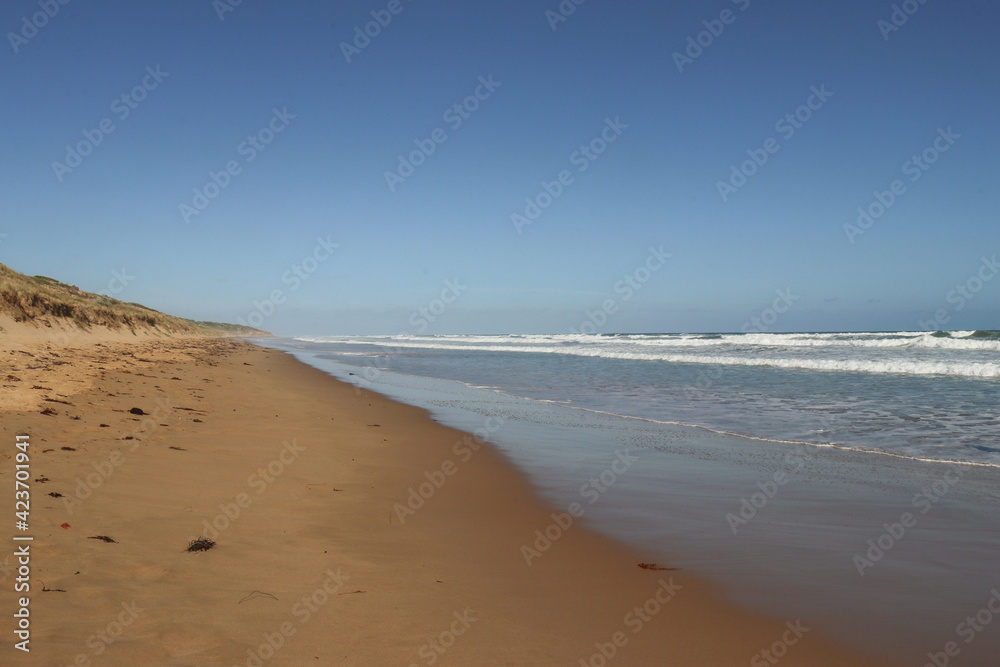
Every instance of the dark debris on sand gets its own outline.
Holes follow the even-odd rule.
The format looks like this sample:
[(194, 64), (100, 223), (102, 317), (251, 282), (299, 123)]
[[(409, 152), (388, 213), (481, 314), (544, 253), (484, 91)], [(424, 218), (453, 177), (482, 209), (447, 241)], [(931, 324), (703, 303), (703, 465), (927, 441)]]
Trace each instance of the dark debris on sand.
[(188, 546), (187, 551), (190, 552), (206, 551), (216, 546), (216, 544), (213, 540), (206, 538), (200, 538), (192, 541)]

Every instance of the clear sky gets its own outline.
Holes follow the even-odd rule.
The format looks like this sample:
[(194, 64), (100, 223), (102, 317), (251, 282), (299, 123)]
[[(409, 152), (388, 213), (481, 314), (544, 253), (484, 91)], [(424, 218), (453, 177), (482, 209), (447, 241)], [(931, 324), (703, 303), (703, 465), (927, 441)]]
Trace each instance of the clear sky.
[(770, 331), (1000, 328), (1000, 276), (991, 259), (1000, 252), (1000, 4), (989, 0), (875, 1), (714, 0), (693, 2), (611, 1), (346, 0), (342, 1), (188, 0), (171, 1), (7, 0), (0, 9), (3, 128), (0, 143), (0, 261), (26, 274), (40, 274), (189, 318), (251, 322), (279, 334), (571, 332), (589, 321), (599, 331), (740, 331), (756, 318)]

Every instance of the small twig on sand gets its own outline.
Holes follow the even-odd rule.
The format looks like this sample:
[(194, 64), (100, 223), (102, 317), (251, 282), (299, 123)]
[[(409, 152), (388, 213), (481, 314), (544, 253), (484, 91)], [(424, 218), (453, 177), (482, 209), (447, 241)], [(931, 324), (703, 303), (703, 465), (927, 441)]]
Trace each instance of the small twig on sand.
[(245, 601), (253, 599), (257, 597), (267, 596), (275, 600), (279, 600), (274, 595), (264, 592), (258, 590), (254, 590), (247, 596), (240, 600), (238, 604), (241, 604)]
[(678, 568), (665, 567), (661, 567), (654, 563), (639, 563), (638, 567), (648, 570), (665, 571), (673, 571)]

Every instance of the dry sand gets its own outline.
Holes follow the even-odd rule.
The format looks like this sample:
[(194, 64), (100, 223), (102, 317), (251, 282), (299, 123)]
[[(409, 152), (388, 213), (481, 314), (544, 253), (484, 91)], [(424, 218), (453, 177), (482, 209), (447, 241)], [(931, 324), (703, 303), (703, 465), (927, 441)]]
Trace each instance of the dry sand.
[[(826, 642), (818, 629), (792, 632), (796, 619), (766, 619), (727, 604), (713, 586), (683, 571), (641, 569), (643, 557), (575, 522), (529, 568), (520, 550), (554, 519), (520, 472), (487, 445), (433, 421), (425, 412), (349, 386), (284, 354), (230, 339), (156, 338), (37, 330), (3, 320), (0, 324), (0, 484), (10, 510), (7, 535), (30, 534), (31, 593), (14, 594), (16, 543), (9, 539), (0, 562), (3, 665), (739, 665), (776, 664), (757, 654), (772, 646), (785, 665), (884, 665)], [(31, 528), (24, 534), (14, 529), (14, 459), (18, 434), (30, 436)], [(30, 654), (15, 649), (14, 615), (21, 595), (30, 597)], [(442, 483), (413, 515), (393, 509), (429, 477)], [(207, 536), (218, 543), (209, 551), (187, 552), (189, 542)]]

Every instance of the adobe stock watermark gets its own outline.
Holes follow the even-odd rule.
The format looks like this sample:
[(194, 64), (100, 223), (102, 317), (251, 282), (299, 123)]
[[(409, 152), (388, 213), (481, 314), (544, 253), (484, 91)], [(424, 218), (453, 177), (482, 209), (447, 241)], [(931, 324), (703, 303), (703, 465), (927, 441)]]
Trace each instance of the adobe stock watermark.
[(335, 249), (339, 248), (340, 244), (332, 242), (329, 234), (325, 239), (317, 236), (316, 244), (311, 253), (285, 271), (280, 278), (282, 283), (288, 287), (288, 292), (280, 288), (274, 288), (264, 300), (253, 300), (253, 308), (245, 317), (236, 317), (237, 321), (240, 325), (258, 328), (277, 311), (278, 307), (286, 302), (288, 294), (295, 292), (318, 271), (319, 267), (331, 258)]
[[(74, 478), (75, 485), (73, 493), (61, 497), (68, 514), (73, 515), (75, 506), (80, 505), (89, 498), (110, 479), (116, 470), (128, 461), (120, 448), (111, 452), (109, 456), (91, 464), (94, 471)], [(153, 435), (160, 427), (160, 421), (166, 419), (173, 408), (172, 397), (156, 398), (156, 406), (151, 413), (146, 414), (126, 438), (133, 442), (127, 449), (128, 454), (134, 452), (142, 441), (138, 436)]]
[[(675, 584), (672, 578), (666, 581), (662, 578), (658, 581), (659, 586), (654, 592), (651, 597), (642, 604), (636, 606), (625, 614), (622, 622), (625, 627), (630, 630), (633, 636), (642, 631), (683, 588), (680, 584)], [(578, 663), (579, 667), (605, 667), (618, 653), (622, 649), (628, 645), (630, 637), (623, 628), (613, 633), (607, 641), (594, 643), (595, 652), (589, 656), (579, 659)]]
[(921, 7), (926, 4), (928, 0), (904, 0), (901, 4), (892, 4), (889, 19), (880, 19), (876, 22), (876, 26), (879, 30), (883, 37), (884, 41), (888, 42), (890, 37), (893, 33), (898, 32)]
[(243, 2), (243, 0), (213, 0), (212, 7), (215, 11), (221, 23), (224, 22), (227, 13), (233, 13)]
[(456, 302), (463, 292), (467, 289), (467, 285), (462, 285), (457, 278), (453, 280), (446, 280), (439, 297), (432, 300), (426, 305), (418, 308), (409, 318), (409, 323), (416, 329), (416, 333), (420, 334), (426, 331), (427, 327), (445, 313), (449, 307)]
[[(873, 194), (873, 201), (857, 208), (858, 216), (855, 223), (844, 223), (843, 228), (848, 241), (852, 244), (867, 231), (896, 203), (908, 192), (908, 187), (902, 179), (895, 179), (889, 185), (887, 190), (882, 191), (876, 190)], [(921, 153), (912, 155), (901, 167), (902, 174), (908, 177), (909, 183), (916, 183), (962, 136), (954, 133), (951, 126), (937, 129), (938, 135)]]
[(211, 202), (220, 196), (221, 192), (227, 188), (235, 177), (242, 173), (244, 165), (251, 163), (275, 140), (276, 136), (285, 130), (297, 115), (289, 113), (286, 106), (280, 110), (275, 107), (267, 123), (254, 133), (249, 135), (236, 146), (237, 155), (243, 157), (242, 162), (238, 159), (229, 159), (219, 171), (209, 171), (208, 179), (202, 187), (192, 188), (193, 196), (190, 203), (182, 202), (178, 207), (180, 215), (186, 224), (190, 224), (192, 219), (205, 211)]
[[(535, 196), (525, 198), (525, 207), (522, 212), (515, 212), (509, 217), (518, 234), (522, 233), (524, 227), (530, 225), (564, 193), (565, 189), (576, 182), (572, 170), (567, 169), (559, 172), (553, 181), (540, 181), (541, 189)], [(606, 117), (604, 126), (597, 136), (587, 143), (582, 145), (569, 156), (569, 163), (576, 168), (576, 173), (583, 173), (602, 155), (606, 152), (609, 146), (618, 140), (628, 125), (622, 122), (617, 115), (614, 120)]]
[(389, 0), (385, 9), (371, 10), (370, 14), (373, 20), (367, 22), (362, 25), (356, 25), (353, 32), (353, 38), (350, 43), (342, 41), (339, 46), (342, 53), (347, 63), (351, 64), (353, 58), (358, 55), (371, 44), (372, 40), (376, 38), (390, 25), (394, 18), (403, 12), (405, 7), (401, 0)]
[[(460, 611), (455, 611), (452, 615), (453, 619), (448, 628), (440, 632), (438, 636), (421, 646), (418, 650), (418, 655), (428, 666), (436, 663), (448, 650), (454, 646), (458, 638), (464, 635), (478, 619), (474, 615), (475, 611), (468, 607)], [(419, 667), (418, 663), (411, 663), (409, 667)]]
[[(245, 486), (255, 490), (256, 495), (263, 494), (299, 457), (306, 448), (297, 444), (294, 438), (290, 442), (284, 441), (277, 456), (248, 476)], [(241, 491), (234, 496), (231, 502), (223, 502), (218, 505), (220, 512), (210, 520), (203, 520), (202, 531), (199, 536), (214, 540), (223, 532), (232, 526), (236, 521), (253, 504), (253, 497), (246, 491)], [(191, 537), (191, 541), (197, 538)]]
[(769, 327), (774, 325), (778, 320), (780, 316), (788, 312), (792, 306), (800, 297), (792, 293), (790, 288), (775, 290), (776, 297), (770, 307), (763, 309), (760, 314), (752, 317), (741, 326), (742, 333), (761, 333), (769, 331)]
[[(774, 137), (768, 137), (759, 148), (746, 149), (748, 159), (737, 165), (731, 165), (729, 179), (717, 181), (716, 188), (723, 202), (727, 202), (731, 196), (737, 193), (781, 148), (782, 144)], [(809, 95), (804, 103), (791, 112), (787, 113), (775, 122), (774, 129), (785, 141), (789, 140), (835, 95), (823, 84), (818, 87), (811, 86)]]
[[(437, 151), (438, 147), (448, 141), (450, 137), (443, 127), (437, 127), (429, 133), (428, 139), (414, 139), (416, 149), (405, 155), (399, 153), (397, 168), (393, 171), (384, 171), (384, 177), (389, 190), (394, 193), (399, 185), (403, 183)], [(479, 76), (477, 86), (470, 95), (448, 107), (442, 114), (442, 119), (454, 133), (480, 108), (482, 103), (489, 99), (503, 84), (493, 79), (493, 74), (486, 77)]]
[(425, 480), (407, 489), (408, 495), (405, 503), (396, 502), (392, 507), (401, 526), (405, 524), (407, 518), (413, 516), (444, 487), (448, 480), (460, 470), (460, 465), (468, 463), (488, 440), (490, 436), (498, 431), (503, 426), (503, 419), (491, 416), (484, 420), (483, 426), (477, 429), (471, 434), (467, 434), (453, 444), (451, 450), (458, 460), (445, 459), (437, 469), (425, 471), (423, 476)]
[[(360, 375), (350, 374), (358, 379), (355, 385), (355, 395), (361, 394), (361, 384), (370, 388), (385, 371), (374, 364), (371, 359), (366, 359)], [(406, 349), (400, 346), (380, 345), (385, 357), (391, 360), (391, 355), (404, 352)], [(406, 337), (412, 335), (409, 331), (402, 331), (396, 336)], [(410, 317), (419, 317), (419, 310)]]
[(685, 399), (690, 400), (715, 385), (716, 381), (723, 377), (723, 370), (721, 366), (714, 366), (707, 369), (701, 369), (693, 384), (689, 384), (682, 389), (682, 394)]
[[(571, 502), (565, 512), (556, 512), (551, 514), (552, 522), (543, 528), (535, 531), (533, 544), (521, 544), (520, 551), (528, 567), (532, 567), (532, 561), (542, 556), (572, 527), (575, 521), (584, 515), (586, 507), (579, 502)], [(580, 487), (579, 494), (590, 506), (595, 503), (617, 482), (621, 475), (629, 471), (634, 463), (639, 459), (628, 452), (619, 450), (610, 465), (597, 475), (586, 482)]]
[(15, 55), (19, 53), (21, 47), (25, 45), (33, 38), (59, 13), (62, 6), (68, 5), (71, 0), (39, 0), (37, 4), (41, 10), (30, 15), (22, 16), (20, 29), (17, 33), (9, 32), (7, 36)]
[(584, 4), (587, 0), (560, 0), (555, 9), (548, 9), (544, 12), (544, 16), (550, 26), (552, 31), (555, 32), (561, 23), (565, 23), (576, 11), (578, 7)]
[[(680, 73), (683, 73), (685, 66), (690, 65), (704, 54), (724, 32), (727, 26), (732, 25), (740, 15), (728, 8), (721, 10), (718, 18), (701, 21), (705, 30), (698, 32), (695, 36), (687, 36), (685, 52), (676, 51), (671, 55)], [(731, 0), (738, 8), (742, 12), (749, 8), (752, 0)]]
[[(956, 626), (955, 633), (967, 645), (971, 644), (993, 621), (996, 616), (1000, 615), (1000, 592), (996, 587), (990, 590), (990, 596), (985, 605), (973, 614), (969, 615)], [(956, 640), (948, 640), (940, 651), (927, 652), (928, 662), (924, 663), (923, 667), (946, 667), (951, 664), (951, 659), (957, 657), (961, 652), (961, 646)]]
[(6, 554), (2, 563), (0, 563), (0, 583), (4, 583), (13, 574), (17, 571), (16, 563), (13, 562), (10, 554)]
[(101, 656), (106, 650), (123, 636), (125, 632), (139, 617), (145, 611), (134, 599), (129, 603), (121, 603), (122, 611), (118, 613), (115, 619), (111, 621), (104, 627), (96, 631), (88, 637), (85, 643), (90, 652), (83, 652), (76, 654), (71, 665), (82, 666), (91, 664), (91, 656), (96, 657)]
[(791, 479), (797, 473), (810, 461), (814, 458), (814, 454), (805, 447), (800, 445), (795, 451), (786, 453), (784, 457), (785, 468), (774, 472), (770, 479), (756, 484), (758, 490), (740, 499), (740, 506), (736, 513), (730, 512), (724, 517), (733, 534), (737, 536), (739, 528), (748, 525), (750, 521), (754, 520), (767, 504), (776, 497), (779, 492)]
[(112, 270), (112, 276), (107, 285), (106, 289), (99, 294), (112, 298), (123, 292), (131, 282), (135, 280), (136, 276), (127, 274), (126, 267), (123, 267), (120, 272), (116, 270)]
[[(94, 128), (82, 130), (83, 139), (74, 145), (66, 144), (66, 152), (63, 162), (53, 161), (51, 165), (58, 182), (62, 183), (66, 175), (71, 173), (82, 164), (85, 158), (92, 154), (97, 147), (116, 129), (115, 121), (109, 116), (99, 121)], [(160, 70), (160, 65), (146, 67), (146, 74), (139, 83), (117, 97), (110, 103), (110, 112), (121, 122), (127, 119), (131, 114), (170, 74)]]
[[(792, 293), (790, 288), (775, 290), (776, 297), (770, 306), (761, 310), (759, 314), (751, 317), (742, 324), (740, 331), (747, 334), (767, 332), (800, 298)], [(683, 396), (688, 400), (713, 386), (723, 375), (723, 369), (728, 367), (723, 366), (700, 370), (694, 383), (683, 388)], [(821, 417), (825, 428), (827, 424), (828, 417)]]
[(918, 326), (925, 331), (939, 331), (950, 321), (952, 314), (962, 311), (984, 288), (1000, 271), (1000, 265), (997, 261), (997, 257), (995, 253), (991, 258), (982, 257), (980, 265), (973, 275), (963, 282), (958, 284), (945, 295), (945, 302), (951, 306), (937, 309), (932, 318), (925, 320), (918, 320)]
[(751, 658), (750, 663), (751, 667), (768, 667), (778, 664), (788, 653), (790, 648), (798, 643), (801, 639), (810, 629), (802, 625), (801, 620), (796, 620), (793, 624), (790, 620), (786, 622), (786, 629), (782, 635), (781, 639), (777, 640), (769, 647), (762, 650)]
[[(621, 295), (621, 303), (627, 303), (651, 279), (652, 275), (661, 269), (672, 256), (672, 253), (665, 253), (662, 244), (658, 249), (650, 245), (646, 261), (631, 272), (625, 274), (622, 279), (616, 282), (613, 287), (615, 293)], [(609, 318), (617, 313), (620, 307), (619, 301), (614, 297), (606, 299), (598, 308), (585, 311), (585, 318), (578, 327), (571, 327), (570, 331), (574, 334), (593, 334), (608, 322)]]
[[(426, 331), (430, 324), (435, 322), (459, 299), (461, 295), (468, 287), (461, 284), (457, 278), (453, 280), (446, 280), (438, 298), (434, 298), (426, 304), (417, 308), (409, 317), (408, 321), (416, 330), (416, 336)], [(359, 383), (370, 386), (381, 376), (384, 370), (375, 366), (371, 359), (367, 359), (359, 377)], [(383, 346), (387, 355), (403, 353), (405, 348), (398, 346)], [(405, 337), (415, 335), (409, 331), (401, 331), (396, 336)], [(355, 384), (354, 388), (356, 396), (361, 390), (359, 384)]]
[[(895, 523), (883, 523), (884, 532), (876, 538), (867, 541), (868, 549), (862, 554), (855, 554), (851, 560), (861, 577), (865, 576), (865, 570), (873, 567), (904, 538), (908, 530), (916, 526), (918, 517), (910, 512), (903, 512)], [(950, 492), (953, 486), (960, 482), (964, 473), (959, 467), (947, 471), (929, 487), (923, 489), (912, 498), (911, 504), (920, 511), (920, 515), (925, 515)]]
[[(792, 293), (790, 288), (775, 290), (776, 297), (770, 306), (761, 310), (759, 314), (753, 316), (746, 320), (741, 327), (740, 331), (746, 334), (761, 333), (766, 332), (777, 323), (781, 316), (788, 312), (800, 297)], [(682, 390), (684, 397), (688, 400), (713, 386), (723, 375), (723, 369), (728, 367), (724, 366), (700, 370), (698, 376), (693, 384), (687, 386)], [(828, 427), (830, 419), (824, 416), (820, 418), (824, 427)]]
[(302, 626), (306, 625), (329, 601), (334, 596), (339, 593), (350, 576), (343, 574), (339, 568), (335, 571), (327, 569), (324, 573), (324, 579), (312, 592), (302, 596), (291, 606), (290, 613), (293, 618), (298, 621), (298, 627), (291, 619), (283, 621), (273, 631), (261, 633), (261, 642), (255, 647), (247, 648), (246, 659), (241, 663), (245, 667), (261, 667), (281, 650)]

